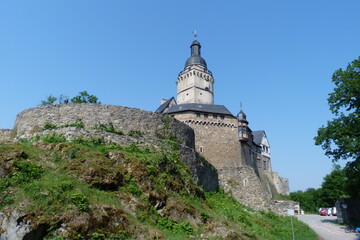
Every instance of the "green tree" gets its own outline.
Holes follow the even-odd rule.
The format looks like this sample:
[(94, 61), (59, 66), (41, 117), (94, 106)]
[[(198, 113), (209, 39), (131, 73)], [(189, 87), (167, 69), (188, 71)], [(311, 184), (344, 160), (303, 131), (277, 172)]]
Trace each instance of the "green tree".
[(51, 95), (49, 95), (46, 100), (42, 100), (40, 104), (40, 106), (50, 105), (55, 103), (55, 102), (59, 99)]
[(322, 206), (327, 207), (335, 206), (334, 205), (338, 198), (347, 197), (346, 190), (345, 190), (347, 182), (347, 178), (344, 170), (340, 168), (340, 165), (334, 165), (332, 172), (324, 177), (324, 180), (321, 186), (320, 191), (320, 198)]
[(360, 198), (360, 112), (360, 57), (348, 65), (346, 70), (340, 69), (333, 74), (332, 80), (336, 86), (331, 94), (329, 94), (328, 102), (331, 112), (336, 116), (330, 121), (328, 121), (327, 126), (323, 126), (318, 129), (317, 135), (314, 139), (316, 145), (321, 145), (327, 156), (332, 157), (335, 162), (341, 159), (344, 159), (354, 161), (347, 164), (345, 171), (348, 178), (348, 189), (352, 190), (350, 193), (352, 197)]
[(336, 84), (333, 92), (329, 94), (328, 103), (331, 111), (336, 117), (332, 121), (328, 121), (327, 126), (319, 128), (318, 134), (315, 138), (315, 145), (321, 145), (325, 152), (325, 154), (334, 158), (334, 162), (340, 159), (349, 159), (358, 160), (360, 155), (360, 57), (347, 66), (346, 70), (339, 69), (333, 74), (332, 81)]
[(79, 93), (80, 95), (74, 97), (69, 100), (73, 103), (88, 103), (101, 104), (101, 102), (99, 102), (97, 97), (93, 95), (88, 94), (87, 91), (84, 91)]
[(319, 196), (320, 189), (309, 188), (305, 191), (298, 190), (300, 191), (290, 193), (290, 198), (291, 200), (299, 202), (302, 209), (306, 212), (310, 212), (315, 213), (321, 205), (321, 204)]
[(360, 162), (359, 160), (355, 160), (355, 161), (347, 163), (347, 164), (344, 169), (346, 177), (347, 177), (346, 188), (347, 192), (351, 197), (356, 199), (360, 199)]

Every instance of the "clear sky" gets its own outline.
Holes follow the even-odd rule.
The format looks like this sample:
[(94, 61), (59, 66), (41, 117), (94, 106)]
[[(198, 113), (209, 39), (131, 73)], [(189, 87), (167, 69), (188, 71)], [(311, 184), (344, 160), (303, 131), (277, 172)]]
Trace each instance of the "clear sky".
[(332, 118), (326, 100), (333, 87), (331, 77), (334, 71), (345, 66), (360, 55), (360, 0), (331, 0), (273, 1), (263, 0), (245, 1), (241, 0), (227, 1), (184, 0), (180, 1), (88, 0), (56, 0), (31, 1), (1, 0), (0, 5), (0, 128), (12, 128), (17, 114), (28, 108), (35, 107), (50, 94), (57, 96), (63, 94), (72, 97), (85, 90), (99, 98), (101, 103), (133, 107), (153, 111), (159, 106), (161, 98), (176, 96), (176, 79), (190, 53), (190, 45), (193, 40), (192, 30), (198, 31), (198, 40), (202, 45), (202, 54), (215, 78), (215, 104), (225, 105), (234, 115), (238, 113), (241, 101), (252, 130), (265, 130), (270, 141), (273, 170), (279, 172), (281, 176), (289, 178), (291, 191), (304, 190), (309, 187), (319, 187), (324, 176), (331, 171), (332, 164), (319, 146), (315, 146), (313, 140), (318, 128)]

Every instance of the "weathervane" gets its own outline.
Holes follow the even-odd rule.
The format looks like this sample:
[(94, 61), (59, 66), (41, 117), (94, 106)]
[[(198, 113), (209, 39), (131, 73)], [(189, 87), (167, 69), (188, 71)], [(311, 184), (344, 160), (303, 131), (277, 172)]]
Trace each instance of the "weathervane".
[(242, 109), (242, 102), (240, 102), (240, 109)]
[(197, 33), (196, 30), (193, 31), (194, 37), (195, 41), (197, 37)]

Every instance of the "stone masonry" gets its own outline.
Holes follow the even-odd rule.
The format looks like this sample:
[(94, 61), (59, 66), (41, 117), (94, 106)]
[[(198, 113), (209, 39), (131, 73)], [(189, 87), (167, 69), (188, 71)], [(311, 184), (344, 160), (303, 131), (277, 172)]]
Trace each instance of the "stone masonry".
[[(169, 134), (170, 133), (178, 139), (180, 143), (180, 149), (182, 160), (186, 163), (189, 168), (194, 180), (206, 190), (216, 191), (219, 187), (217, 174), (213, 167), (198, 155), (195, 150), (194, 131), (189, 127), (173, 118), (164, 115), (138, 109), (111, 105), (85, 104), (58, 104), (28, 109), (18, 114), (16, 120), (13, 132), (15, 139), (26, 138), (30, 138), (34, 136), (45, 135), (55, 132), (65, 135), (69, 139), (78, 137), (91, 138), (101, 138), (106, 142), (116, 143), (122, 145), (128, 145), (132, 143), (157, 149), (161, 147), (161, 142), (159, 135)], [(57, 126), (63, 126), (67, 124), (72, 124), (80, 119), (84, 124), (84, 128), (68, 127), (48, 130), (44, 130), (45, 123), (50, 123)], [(125, 133), (122, 135), (94, 129), (99, 123), (104, 124), (112, 124), (116, 130), (120, 130)], [(140, 136), (132, 137), (126, 134), (132, 131), (141, 132)]]
[(12, 130), (8, 129), (0, 129), (0, 142), (6, 142), (11, 141)]
[(195, 149), (203, 156), (207, 159), (211, 159), (211, 164), (215, 166), (218, 169), (227, 166), (237, 167), (241, 166), (239, 159), (239, 144), (233, 140), (237, 138), (237, 134), (236, 120), (229, 117), (225, 117), (224, 120), (207, 118), (209, 119), (197, 118), (195, 113), (188, 113), (186, 114), (179, 114), (175, 116), (176, 119), (185, 123), (195, 131)]

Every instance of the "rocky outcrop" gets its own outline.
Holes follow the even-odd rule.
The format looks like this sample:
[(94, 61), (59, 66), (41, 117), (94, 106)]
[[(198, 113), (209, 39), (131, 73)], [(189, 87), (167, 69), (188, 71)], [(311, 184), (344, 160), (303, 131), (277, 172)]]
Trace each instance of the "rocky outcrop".
[(30, 232), (31, 232), (31, 228), (29, 223), (23, 221), (23, 217), (18, 211), (14, 210), (8, 213), (2, 212), (0, 214), (0, 229), (1, 233), (0, 240), (15, 240), (24, 239), (25, 236)]

